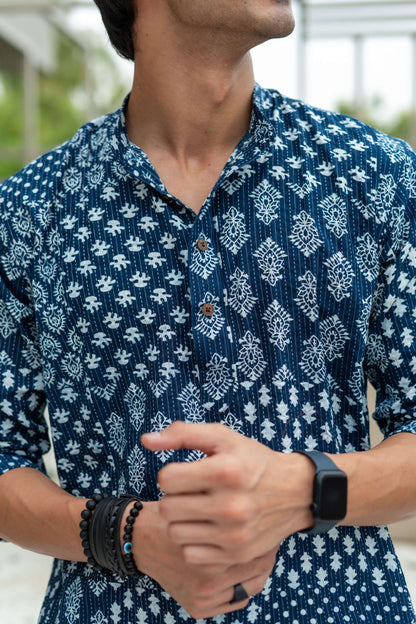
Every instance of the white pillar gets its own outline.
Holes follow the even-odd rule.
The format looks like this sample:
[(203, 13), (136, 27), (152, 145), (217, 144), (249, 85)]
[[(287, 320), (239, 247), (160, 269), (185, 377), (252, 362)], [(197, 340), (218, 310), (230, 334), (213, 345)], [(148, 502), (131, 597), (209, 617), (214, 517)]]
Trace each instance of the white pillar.
[(362, 115), (364, 107), (364, 39), (362, 35), (355, 35), (354, 38), (354, 113), (358, 118)]
[(24, 94), (23, 98), (24, 102), (24, 155), (25, 163), (29, 162), (38, 155), (39, 151), (38, 123), (39, 109), (39, 100), (38, 93), (39, 89), (38, 82), (38, 74), (36, 69), (27, 55), (23, 56), (23, 90)]
[(302, 100), (306, 99), (306, 37), (306, 11), (305, 0), (298, 0), (298, 5), (297, 30), (296, 28), (297, 36), (297, 97)]
[(91, 65), (91, 56), (94, 52), (86, 47), (83, 50), (84, 74), (84, 82), (87, 101), (86, 114), (87, 120), (89, 121), (95, 118), (97, 114), (94, 91), (94, 82), (92, 70)]
[(416, 147), (416, 32), (412, 36), (412, 97), (411, 110), (412, 114), (411, 121), (410, 137), (409, 139), (411, 143), (414, 148)]

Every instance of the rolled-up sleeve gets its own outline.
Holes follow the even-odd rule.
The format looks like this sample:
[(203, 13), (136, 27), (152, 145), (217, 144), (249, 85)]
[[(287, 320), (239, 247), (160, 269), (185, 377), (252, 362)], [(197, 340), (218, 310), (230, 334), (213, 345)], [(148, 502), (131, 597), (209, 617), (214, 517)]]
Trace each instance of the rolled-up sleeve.
[(374, 417), (385, 437), (401, 432), (408, 432), (416, 434), (416, 155), (409, 149), (406, 161), (402, 163), (396, 179), (397, 185), (389, 219), (386, 225), (384, 238), (380, 245), (380, 272), (371, 313), (364, 366), (366, 375), (377, 391), (376, 409)]
[(31, 270), (33, 253), (34, 229), (29, 214), (18, 205), (14, 205), (0, 187), (0, 474), (19, 467), (31, 467), (43, 470), (42, 455), (48, 451), (50, 446), (44, 415), (46, 405), (40, 353), (38, 346), (35, 314), (32, 298)]

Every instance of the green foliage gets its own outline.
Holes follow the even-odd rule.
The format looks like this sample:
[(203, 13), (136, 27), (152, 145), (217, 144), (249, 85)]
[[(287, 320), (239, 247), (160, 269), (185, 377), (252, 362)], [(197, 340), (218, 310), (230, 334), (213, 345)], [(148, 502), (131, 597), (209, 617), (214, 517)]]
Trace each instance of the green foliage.
[[(39, 98), (38, 135), (39, 153), (43, 153), (69, 139), (84, 122), (88, 121), (92, 107), (94, 116), (98, 116), (119, 107), (128, 87), (121, 77), (119, 68), (110, 53), (101, 48), (92, 50), (89, 59), (91, 68), (93, 101), (89, 103), (85, 85), (86, 71), (84, 53), (74, 42), (62, 34), (59, 39), (56, 69), (52, 74), (39, 75)], [(24, 166), (23, 143), (24, 122), (23, 113), (23, 83), (21, 74), (14, 74), (7, 72), (0, 72), (0, 180), (8, 177)], [(102, 79), (105, 74), (105, 89), (103, 94)]]
[(42, 151), (59, 144), (71, 137), (80, 125), (85, 122), (85, 110), (75, 105), (73, 96), (74, 92), (82, 86), (84, 81), (84, 71), (82, 51), (66, 38), (61, 37), (58, 50), (57, 71), (52, 75), (41, 75), (39, 89), (40, 108), (39, 121), (39, 144)]
[(19, 109), (16, 104), (20, 95), (20, 80), (16, 75), (8, 74), (0, 75), (1, 81), (1, 89), (2, 93), (0, 111), (1, 146), (9, 148), (18, 148), (23, 130), (23, 117), (16, 113)]
[(6, 179), (22, 168), (23, 164), (23, 158), (10, 158), (6, 161), (5, 159), (4, 161), (0, 160), (0, 181)]
[(410, 111), (402, 111), (394, 119), (386, 120), (381, 119), (382, 99), (376, 96), (369, 102), (363, 105), (358, 112), (354, 105), (348, 102), (342, 101), (337, 105), (337, 110), (342, 113), (356, 118), (373, 127), (391, 136), (404, 139), (416, 149), (416, 114)]

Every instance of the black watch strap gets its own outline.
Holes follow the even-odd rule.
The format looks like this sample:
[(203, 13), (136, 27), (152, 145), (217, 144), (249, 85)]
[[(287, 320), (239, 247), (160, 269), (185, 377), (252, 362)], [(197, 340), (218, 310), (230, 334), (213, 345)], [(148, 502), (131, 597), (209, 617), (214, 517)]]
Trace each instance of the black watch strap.
[(295, 451), (304, 455), (310, 458), (315, 465), (317, 471), (324, 470), (339, 470), (335, 463), (325, 454), (318, 451), (313, 450), (309, 451)]
[[(316, 468), (313, 490), (313, 501), (311, 507), (314, 517), (315, 523), (313, 527), (300, 531), (300, 533), (317, 534), (327, 532), (342, 520), (346, 513), (347, 479), (346, 475), (328, 456), (321, 452), (312, 450), (313, 451), (295, 451), (308, 457), (314, 464)], [(339, 517), (329, 519), (322, 517), (323, 501), (323, 497), (327, 496), (322, 478), (323, 474), (328, 480), (328, 477), (336, 479), (339, 484), (341, 499), (345, 498), (345, 500), (341, 500), (341, 505), (345, 508), (341, 511), (337, 510), (335, 514)]]

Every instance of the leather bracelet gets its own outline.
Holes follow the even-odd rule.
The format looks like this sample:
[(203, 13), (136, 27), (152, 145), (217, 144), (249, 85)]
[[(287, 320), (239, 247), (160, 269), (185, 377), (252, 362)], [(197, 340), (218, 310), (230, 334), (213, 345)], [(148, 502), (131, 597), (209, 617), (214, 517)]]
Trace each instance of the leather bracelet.
[[(145, 575), (137, 569), (132, 552), (132, 546), (131, 539), (134, 522), (143, 506), (141, 501), (136, 497), (128, 495), (123, 495), (119, 498), (103, 494), (94, 494), (92, 499), (88, 500), (85, 509), (81, 512), (80, 535), (85, 555), (90, 565), (104, 576), (115, 574), (123, 579), (127, 577), (141, 578)], [(125, 510), (130, 503), (134, 503), (126, 521), (123, 537), (123, 547), (121, 547), (120, 540), (121, 521)]]

